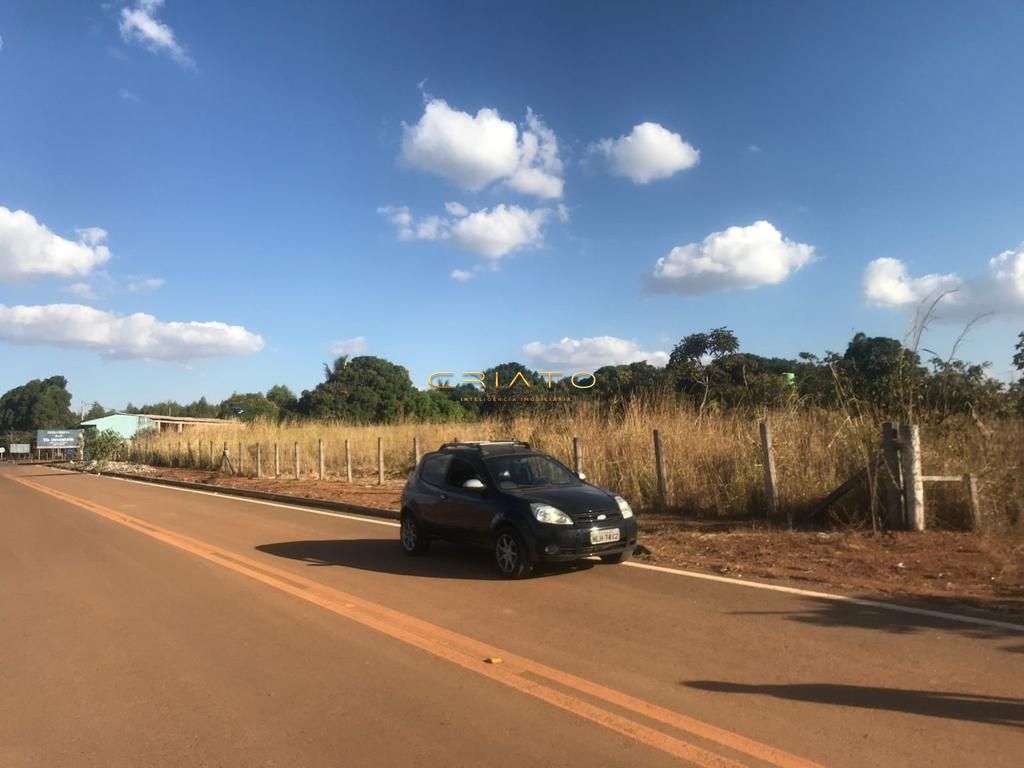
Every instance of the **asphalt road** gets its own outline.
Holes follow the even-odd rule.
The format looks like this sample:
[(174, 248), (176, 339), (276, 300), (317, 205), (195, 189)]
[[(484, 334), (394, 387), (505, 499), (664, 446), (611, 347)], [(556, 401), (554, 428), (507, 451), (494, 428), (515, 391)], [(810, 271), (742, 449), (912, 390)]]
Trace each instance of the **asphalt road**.
[(392, 524), (35, 467), (0, 468), (0, 767), (117, 766), (663, 766), (1020, 766), (1024, 755), (1024, 633), (1007, 628), (974, 625), (622, 566), (591, 564), (514, 583), (496, 579), (485, 556), (440, 544), (423, 560), (403, 556)]

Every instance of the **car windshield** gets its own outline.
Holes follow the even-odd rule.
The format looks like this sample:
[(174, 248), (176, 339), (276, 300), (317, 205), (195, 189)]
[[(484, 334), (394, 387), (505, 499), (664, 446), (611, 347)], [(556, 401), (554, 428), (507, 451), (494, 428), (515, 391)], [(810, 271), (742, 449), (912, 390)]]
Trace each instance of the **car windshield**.
[(501, 489), (510, 489), (544, 486), (566, 486), (580, 484), (580, 480), (563, 466), (547, 456), (534, 454), (532, 455), (514, 455), (491, 457), (486, 460), (487, 467)]

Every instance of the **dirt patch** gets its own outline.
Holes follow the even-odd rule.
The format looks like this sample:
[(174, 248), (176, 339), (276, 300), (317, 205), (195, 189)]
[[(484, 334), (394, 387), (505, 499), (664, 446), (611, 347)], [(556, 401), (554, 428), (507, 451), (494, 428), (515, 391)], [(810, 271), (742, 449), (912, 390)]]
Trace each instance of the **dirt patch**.
[[(637, 560), (708, 572), (737, 578), (778, 579), (809, 588), (832, 589), (850, 594), (931, 599), (949, 608), (980, 609), (1024, 619), (1024, 531), (978, 534), (937, 531), (924, 533), (796, 532), (754, 529), (750, 523), (707, 523), (651, 514), (638, 515), (642, 548)], [(107, 465), (110, 471), (294, 496), (298, 499), (319, 499), (399, 511), (403, 480), (389, 480), (382, 486), (362, 477), (352, 484), (339, 480), (234, 477), (211, 471), (171, 469), (119, 463)]]

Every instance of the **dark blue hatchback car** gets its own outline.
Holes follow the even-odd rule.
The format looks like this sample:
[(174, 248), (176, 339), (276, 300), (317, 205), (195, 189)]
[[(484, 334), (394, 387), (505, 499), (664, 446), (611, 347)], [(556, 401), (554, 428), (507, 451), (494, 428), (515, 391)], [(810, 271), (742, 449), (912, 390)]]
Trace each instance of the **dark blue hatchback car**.
[(431, 538), (439, 538), (491, 549), (498, 571), (508, 579), (528, 576), (537, 562), (564, 562), (597, 555), (606, 563), (621, 563), (629, 558), (637, 543), (637, 525), (627, 500), (590, 484), (547, 454), (531, 449), (528, 443), (514, 441), (448, 442), (436, 452), (426, 454), (410, 476), (403, 493), (400, 535), (403, 550), (412, 556), (427, 552)]

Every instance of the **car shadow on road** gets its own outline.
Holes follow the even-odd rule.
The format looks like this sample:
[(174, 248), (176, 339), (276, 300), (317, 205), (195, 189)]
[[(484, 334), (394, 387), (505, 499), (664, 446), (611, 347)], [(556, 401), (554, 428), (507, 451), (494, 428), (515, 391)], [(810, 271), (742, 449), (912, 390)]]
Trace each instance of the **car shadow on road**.
[[(434, 541), (428, 555), (414, 557), (404, 554), (397, 540), (379, 539), (340, 539), (336, 540), (313, 540), (280, 542), (256, 546), (258, 551), (277, 556), (305, 562), (312, 566), (342, 566), (387, 574), (445, 579), (500, 580), (500, 575), (496, 571), (490, 553)], [(537, 568), (535, 577), (550, 576), (592, 568), (595, 564), (587, 560), (566, 566)]]
[(717, 693), (752, 694), (804, 702), (907, 713), (932, 717), (1024, 728), (1024, 703), (1022, 699), (955, 692), (928, 691), (834, 684), (806, 684), (752, 685), (722, 681), (693, 680), (680, 683), (685, 687)]

